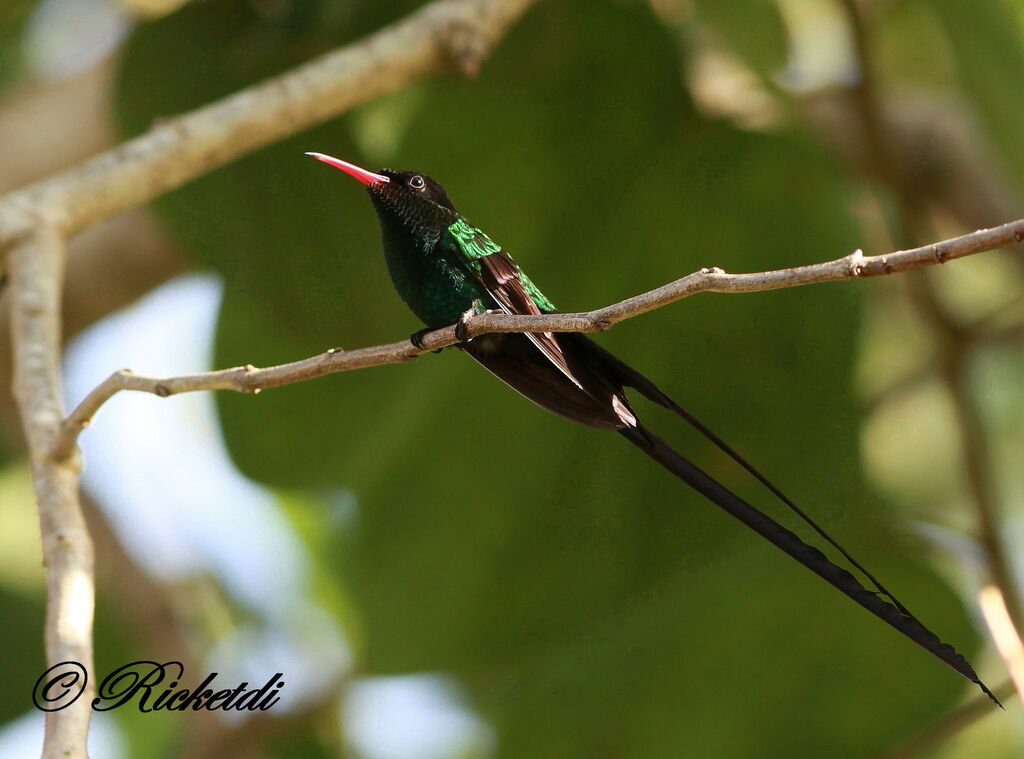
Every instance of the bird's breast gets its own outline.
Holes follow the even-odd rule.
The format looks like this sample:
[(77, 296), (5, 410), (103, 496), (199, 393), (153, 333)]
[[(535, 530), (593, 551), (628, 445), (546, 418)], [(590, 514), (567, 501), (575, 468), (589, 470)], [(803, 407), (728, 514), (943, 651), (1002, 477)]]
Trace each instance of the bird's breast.
[(471, 307), (475, 299), (482, 299), (490, 308), (490, 297), (476, 281), (468, 276), (462, 269), (431, 250), (427, 251), (390, 250), (386, 244), (385, 255), (389, 273), (395, 288), (403, 300), (420, 320), (428, 327), (442, 327), (455, 323), (462, 313)]

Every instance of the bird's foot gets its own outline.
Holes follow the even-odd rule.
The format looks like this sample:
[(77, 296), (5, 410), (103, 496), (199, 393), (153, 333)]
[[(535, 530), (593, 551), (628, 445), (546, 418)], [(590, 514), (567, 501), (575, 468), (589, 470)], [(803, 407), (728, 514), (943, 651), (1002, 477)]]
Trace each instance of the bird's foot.
[(469, 343), (473, 338), (467, 336), (467, 332), (469, 321), (475, 316), (489, 312), (484, 309), (480, 299), (475, 299), (469, 308), (461, 314), (455, 325), (455, 335), (459, 343)]
[[(428, 327), (419, 330), (411, 334), (409, 338), (410, 343), (416, 348), (421, 350), (424, 348), (424, 344), (423, 340), (426, 334), (427, 334), (435, 330), (432, 328)], [(440, 353), (443, 348), (439, 348), (430, 352), (434, 353)]]
[(455, 325), (455, 337), (459, 343), (467, 343), (473, 339), (467, 336), (468, 322), (476, 314), (475, 310), (471, 308), (462, 313)]

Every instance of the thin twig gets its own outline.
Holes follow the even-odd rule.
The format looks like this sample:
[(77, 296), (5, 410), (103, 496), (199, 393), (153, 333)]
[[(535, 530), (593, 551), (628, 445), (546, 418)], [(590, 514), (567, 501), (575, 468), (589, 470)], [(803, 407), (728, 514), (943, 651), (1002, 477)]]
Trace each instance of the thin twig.
[[(988, 570), (1012, 619), (1020, 623), (1022, 598), (1001, 522), (1001, 505), (982, 413), (969, 385), (970, 354), (978, 339), (978, 332), (958, 320), (941, 302), (932, 284), (921, 270), (906, 279), (913, 303), (940, 340), (939, 374), (953, 403), (967, 489), (977, 515), (980, 541), (985, 550)], [(866, 149), (882, 170), (879, 176), (889, 187), (899, 202), (901, 215), (890, 222), (899, 245), (910, 245), (933, 236), (926, 201), (896, 160), (885, 128), (883, 103), (872, 73), (872, 60), (869, 37), (861, 3), (856, 0), (842, 0), (855, 43), (856, 56), (863, 75), (857, 94), (857, 110), (864, 128)]]
[[(10, 254), (12, 275), (12, 337), (16, 396), (32, 462), (47, 579), (46, 655), (50, 667), (62, 662), (78, 662), (80, 676), (93, 672), (92, 623), (94, 608), (93, 547), (77, 498), (78, 461), (73, 455), (74, 437), (65, 454), (54, 457), (55, 437), (67, 437), (60, 397), (60, 306), (66, 238), (117, 211), (136, 206), (255, 149), (302, 130), (421, 77), (450, 68), (471, 74), (504, 31), (535, 0), (438, 0), (377, 33), (274, 78), (179, 117), (163, 121), (145, 134), (63, 173), (0, 198), (0, 255)], [(94, 683), (91, 679), (73, 705), (47, 713), (43, 759), (84, 759)]]
[[(705, 268), (659, 288), (597, 310), (579, 313), (558, 313), (533, 316), (482, 314), (469, 319), (465, 328), (468, 338), (495, 332), (598, 332), (625, 320), (701, 292), (734, 293), (768, 291), (816, 283), (886, 275), (935, 264), (1024, 241), (1024, 219), (919, 248), (868, 257), (858, 250), (834, 261), (757, 273), (729, 274), (718, 268)], [(179, 393), (206, 390), (227, 390), (256, 393), (261, 390), (333, 373), (408, 361), (423, 353), (456, 344), (454, 325), (425, 334), (420, 349), (406, 341), (349, 351), (334, 349), (307, 359), (263, 369), (248, 366), (162, 379), (137, 375), (128, 370), (117, 371), (88, 394), (66, 420), (51, 449), (53, 458), (60, 460), (72, 455), (78, 435), (90, 422), (102, 404), (122, 389), (148, 392), (164, 397)]]
[(959, 357), (966, 354), (966, 347), (960, 347), (955, 338), (946, 333), (947, 355), (940, 363), (941, 375), (953, 402), (954, 418), (960, 440), (967, 488), (973, 500), (977, 514), (980, 541), (984, 548), (991, 577), (1000, 587), (1014, 620), (1021, 619), (1019, 588), (1011, 555), (1006, 543), (1002, 526), (1002, 507), (996, 485), (993, 481), (992, 453), (981, 412), (969, 386), (968, 368)]
[[(11, 251), (12, 337), (14, 360), (14, 390), (28, 443), (38, 507), (47, 586), (45, 645), (48, 668), (63, 662), (78, 662), (87, 674), (93, 672), (92, 649), (92, 627), (94, 602), (93, 547), (78, 500), (78, 465), (73, 458), (58, 461), (49, 455), (55, 435), (60, 431), (63, 414), (59, 384), (60, 327), (60, 298), (64, 258), (63, 240), (54, 228), (41, 226)], [(81, 696), (66, 709), (46, 713), (43, 759), (84, 758), (94, 684), (91, 678)]]
[(1024, 699), (1024, 645), (1009, 612), (1004, 594), (997, 585), (989, 585), (982, 588), (979, 594), (979, 602), (984, 618), (999, 652), (1009, 671), (1018, 695)]
[(144, 134), (63, 173), (0, 198), (0, 251), (31, 230), (39, 213), (46, 213), (65, 237), (113, 213), (145, 203), (159, 195), (255, 149), (295, 133), (424, 76), (451, 68), (471, 74), (505, 30), (534, 0), (437, 0), (398, 22), (358, 42), (333, 51), (292, 70), (179, 117), (163, 120)]
[[(996, 482), (990, 443), (981, 410), (970, 385), (970, 362), (975, 346), (980, 343), (979, 333), (974, 326), (963, 323), (952, 315), (940, 299), (932, 283), (919, 273), (907, 279), (908, 291), (912, 302), (938, 339), (937, 374), (950, 398), (954, 412), (953, 416), (960, 445), (966, 489), (977, 517), (979, 540), (985, 552), (987, 571), (1001, 589), (1013, 620), (1021, 620), (1021, 597), (1011, 554), (1006, 542), (1002, 525), (1003, 507)], [(924, 223), (920, 218), (910, 222), (915, 229)]]
[(870, 42), (867, 23), (859, 0), (840, 0), (840, 7), (845, 15), (853, 44), (854, 54), (858, 69), (856, 81), (850, 86), (855, 102), (863, 146), (864, 157), (868, 159), (871, 170), (876, 176), (897, 180), (898, 185), (903, 186), (903, 173), (900, 162), (895, 161), (888, 136), (887, 123), (869, 50)]

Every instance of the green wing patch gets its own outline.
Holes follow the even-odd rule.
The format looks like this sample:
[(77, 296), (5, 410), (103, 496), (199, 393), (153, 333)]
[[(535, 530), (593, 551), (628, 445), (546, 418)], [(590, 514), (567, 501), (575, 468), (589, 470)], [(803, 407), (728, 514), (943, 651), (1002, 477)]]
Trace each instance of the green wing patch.
[[(460, 250), (466, 258), (466, 262), (475, 272), (479, 272), (479, 259), (485, 256), (500, 253), (511, 261), (511, 257), (506, 253), (483, 232), (469, 224), (465, 219), (460, 219), (448, 227), (449, 232)], [(556, 310), (555, 306), (539, 289), (517, 265), (518, 277), (523, 287), (540, 309), (551, 311)]]
[(555, 306), (537, 287), (524, 272), (520, 271), (518, 276), (524, 287), (524, 288), (534, 301), (542, 310), (549, 311), (553, 311), (557, 310)]
[(498, 252), (502, 249), (480, 230), (467, 223), (464, 219), (460, 219), (449, 227), (448, 231), (452, 234), (459, 248), (470, 260), (474, 260)]

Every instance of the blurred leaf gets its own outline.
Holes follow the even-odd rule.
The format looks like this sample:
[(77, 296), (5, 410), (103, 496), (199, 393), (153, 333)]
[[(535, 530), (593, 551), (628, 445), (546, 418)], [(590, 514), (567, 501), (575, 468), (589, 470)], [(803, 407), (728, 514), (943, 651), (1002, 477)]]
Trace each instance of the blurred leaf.
[(309, 584), (316, 602), (335, 617), (342, 627), (348, 645), (355, 649), (358, 641), (352, 640), (359, 631), (357, 613), (347, 590), (342, 585), (336, 572), (334, 554), (341, 533), (354, 514), (356, 496), (347, 490), (334, 489), (314, 495), (311, 491), (276, 491), (278, 503), (305, 546), (309, 568)]
[(30, 464), (22, 458), (0, 470), (0, 504), (5, 504), (0, 510), (0, 584), (12, 590), (30, 595), (41, 592), (45, 586), (39, 541), (39, 518), (35, 505), (32, 477)]
[(965, 95), (977, 108), (1003, 160), (1008, 166), (1007, 174), (1014, 178), (1018, 192), (1024, 188), (1024, 144), (1020, 139), (1024, 131), (1024, 114), (1015, 95), (1024, 90), (1024, 13), (1019, 2), (1004, 0), (980, 3), (969, 0), (939, 0), (931, 5), (949, 37), (950, 45), (958, 65)]
[[(949, 707), (962, 686), (947, 669), (699, 499), (615, 436), (569, 425), (532, 407), (453, 350), (409, 364), (338, 375), (249, 397), (218, 396), (225, 436), (235, 460), (248, 475), (278, 487), (349, 487), (357, 499), (355, 521), (330, 544), (362, 621), (367, 673), (446, 669), (458, 675), (498, 730), (501, 757), (855, 757), (883, 748)], [(605, 305), (710, 264), (741, 272), (804, 263), (856, 248), (843, 181), (821, 153), (794, 135), (754, 135), (700, 120), (682, 94), (675, 45), (641, 5), (579, 0), (541, 4), (511, 33), (477, 80), (428, 81), (404, 104), (328, 124), (195, 182), (158, 204), (178, 238), (225, 275), (227, 286), (217, 336), (217, 366), (292, 360), (337, 344), (353, 347), (397, 339), (418, 327), (387, 283), (373, 212), (356, 184), (300, 155), (311, 148), (358, 160), (351, 131), (399, 167), (421, 169), (442, 180), (462, 211), (510, 250), (559, 306), (571, 311)], [(851, 368), (857, 324), (857, 288), (836, 285), (740, 297), (702, 296), (624, 324), (600, 339), (704, 418), (812, 511), (947, 639), (964, 649), (974, 640), (953, 596), (893, 536), (895, 527), (864, 502), (857, 465), (857, 412), (851, 396)], [(231, 86), (277, 69), (296, 40), (259, 31), (261, 21), (242, 15), (224, 38), (226, 2), (195, 5), (189, 25), (162, 21), (138, 35), (128, 52), (121, 107), (137, 130), (155, 116), (188, 108)], [(743, 478), (671, 418), (641, 406), (641, 413), (703, 466), (732, 484)], [(169, 73), (158, 96), (148, 84), (171, 50), (188, 65)]]
[(958, 87), (956, 65), (946, 32), (929, 3), (902, 2), (871, 5), (871, 12), (865, 15), (866, 30), (872, 45), (872, 57), (879, 82), (902, 84), (908, 82), (934, 90), (947, 90)]
[(274, 736), (266, 750), (265, 756), (279, 756), (283, 759), (340, 759), (336, 748), (310, 730), (309, 724), (297, 727), (282, 736)]
[(22, 39), (25, 27), (33, 10), (37, 4), (37, 0), (6, 0), (0, 7), (0, 91), (19, 74), (24, 61), (24, 48)]
[(695, 4), (699, 18), (717, 32), (723, 42), (730, 47), (764, 76), (779, 72), (785, 66), (788, 53), (788, 41), (785, 29), (775, 0), (696, 0)]
[[(140, 615), (144, 613), (134, 605), (125, 602), (125, 596), (111, 590), (100, 576), (97, 586), (94, 637), (95, 662), (93, 674), (97, 687), (102, 679), (124, 665), (141, 660), (151, 660), (155, 657), (151, 635), (153, 631), (152, 624), (143, 623)], [(184, 715), (180, 712), (166, 710), (143, 712), (137, 708), (137, 700), (128, 705), (111, 713), (129, 748), (128, 754), (135, 759), (155, 759), (166, 756), (180, 740)], [(197, 672), (186, 672), (187, 681), (198, 682)], [(155, 623), (166, 623), (166, 618), (160, 618)], [(142, 571), (135, 567), (132, 572)]]
[[(354, 293), (390, 293), (386, 278), (379, 266), (349, 267), (336, 242), (347, 239), (369, 259), (380, 239), (372, 214), (358, 213), (324, 202), (338, 191), (340, 176), (302, 154), (315, 149), (351, 156), (351, 139), (336, 121), (280, 143), (208, 175), (160, 200), (157, 207), (181, 242), (202, 261), (217, 267), (228, 283), (218, 335), (218, 362), (233, 354), (246, 355), (244, 363), (275, 364), (343, 344), (355, 346), (377, 335), (383, 340), (411, 332), (415, 327), (393, 294), (389, 320), (376, 330), (382, 315), (350, 303)], [(320, 29), (297, 34), (291, 26), (272, 23), (254, 13), (249, 3), (224, 0), (194, 5), (141, 29), (128, 47), (119, 94), (119, 108), (129, 133), (141, 131), (156, 117), (190, 109), (298, 62), (309, 54), (312, 41), (324, 36)], [(274, 457), (275, 466), (251, 471), (245, 449), (252, 445), (265, 452), (264, 420), (288, 420), (275, 431), (274, 446), (286, 451), (338, 445), (338, 427), (321, 424), (321, 410), (330, 407), (342, 379), (329, 379), (259, 396), (255, 404), (262, 412), (252, 416), (253, 398), (217, 398), (221, 405), (257, 425), (243, 429), (229, 426), (225, 431), (236, 459), (250, 475), (286, 487), (337, 482), (337, 473), (316, 458)], [(347, 13), (332, 34), (336, 41), (349, 38), (353, 28), (366, 32), (366, 10)], [(152, 88), (154, 72), (163, 69), (170, 50), (183, 61), (173, 77), (163, 76), (161, 88)], [(371, 405), (353, 406), (351, 424), (370, 427), (375, 414)], [(383, 388), (378, 372), (370, 372), (366, 380)]]
[(47, 668), (41, 643), (45, 614), (44, 604), (40, 599), (15, 592), (0, 585), (0, 617), (3, 621), (3, 644), (6, 652), (3, 663), (3, 678), (4, 686), (0, 691), (0, 726), (26, 712), (31, 706), (31, 696), (35, 683)]

